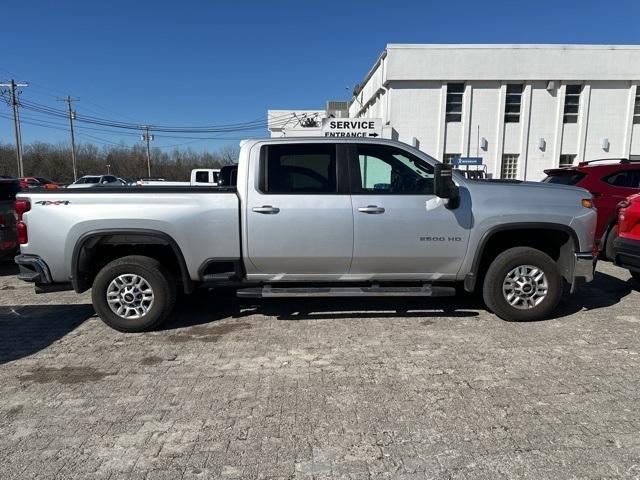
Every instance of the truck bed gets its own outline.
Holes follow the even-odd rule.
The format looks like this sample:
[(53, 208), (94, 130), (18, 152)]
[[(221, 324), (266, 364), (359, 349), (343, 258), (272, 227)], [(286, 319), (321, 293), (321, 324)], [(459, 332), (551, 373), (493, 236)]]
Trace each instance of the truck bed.
[(30, 199), (31, 209), (23, 215), (29, 231), (29, 242), (21, 247), (22, 254), (37, 253), (49, 265), (55, 282), (65, 282), (69, 280), (74, 249), (82, 238), (95, 233), (159, 232), (169, 237), (177, 244), (185, 259), (189, 275), (193, 281), (199, 279), (199, 269), (208, 258), (240, 258), (240, 219), (239, 200), (234, 187), (204, 187), (184, 186), (150, 187), (100, 187), (72, 190), (34, 190), (19, 194), (17, 198)]

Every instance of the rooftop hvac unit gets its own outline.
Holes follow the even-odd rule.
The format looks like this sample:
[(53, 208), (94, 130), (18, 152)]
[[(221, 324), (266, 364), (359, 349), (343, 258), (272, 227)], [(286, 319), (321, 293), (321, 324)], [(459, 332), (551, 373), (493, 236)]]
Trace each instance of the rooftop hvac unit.
[(326, 111), (328, 117), (339, 118), (349, 118), (349, 102), (345, 101), (328, 101), (326, 105)]

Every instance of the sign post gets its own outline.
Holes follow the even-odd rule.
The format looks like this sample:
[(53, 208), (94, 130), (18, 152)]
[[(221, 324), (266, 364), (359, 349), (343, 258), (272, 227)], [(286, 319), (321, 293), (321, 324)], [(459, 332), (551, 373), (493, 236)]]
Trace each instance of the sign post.
[(376, 138), (382, 136), (382, 119), (378, 118), (324, 118), (322, 121), (322, 134), (326, 137), (349, 137)]

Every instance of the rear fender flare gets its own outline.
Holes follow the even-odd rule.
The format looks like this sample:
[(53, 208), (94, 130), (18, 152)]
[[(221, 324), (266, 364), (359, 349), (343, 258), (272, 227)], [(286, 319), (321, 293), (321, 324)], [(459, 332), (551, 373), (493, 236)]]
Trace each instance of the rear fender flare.
[(169, 245), (173, 251), (176, 257), (180, 271), (180, 276), (183, 284), (184, 292), (187, 294), (192, 293), (195, 288), (188, 271), (184, 257), (177, 242), (169, 235), (160, 231), (145, 229), (100, 229), (86, 232), (79, 237), (73, 249), (71, 264), (71, 281), (73, 288), (77, 293), (81, 293), (92, 287), (83, 281), (80, 275), (80, 255), (87, 244), (92, 243), (96, 243), (103, 238), (114, 235), (130, 235), (136, 237), (136, 241), (130, 244), (142, 244), (163, 243)]

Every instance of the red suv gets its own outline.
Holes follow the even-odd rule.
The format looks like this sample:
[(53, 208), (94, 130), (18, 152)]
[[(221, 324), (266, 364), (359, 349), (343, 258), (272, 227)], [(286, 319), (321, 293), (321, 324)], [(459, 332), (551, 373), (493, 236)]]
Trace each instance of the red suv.
[[(598, 217), (595, 237), (605, 255), (609, 259), (613, 259), (613, 243), (617, 236), (617, 204), (631, 195), (640, 193), (640, 160), (616, 159), (602, 159), (585, 162), (581, 162), (576, 166), (571, 166), (545, 170), (547, 176), (542, 182), (577, 186), (586, 189), (592, 194), (598, 213)], [(595, 164), (602, 162), (608, 163)]]
[(34, 188), (55, 189), (60, 188), (60, 184), (57, 183), (49, 179), (42, 177), (25, 177), (19, 179), (21, 188), (24, 189), (30, 188)]
[(619, 203), (618, 228), (618, 237), (614, 243), (614, 260), (615, 264), (629, 270), (634, 279), (640, 282), (640, 194), (636, 194)]

